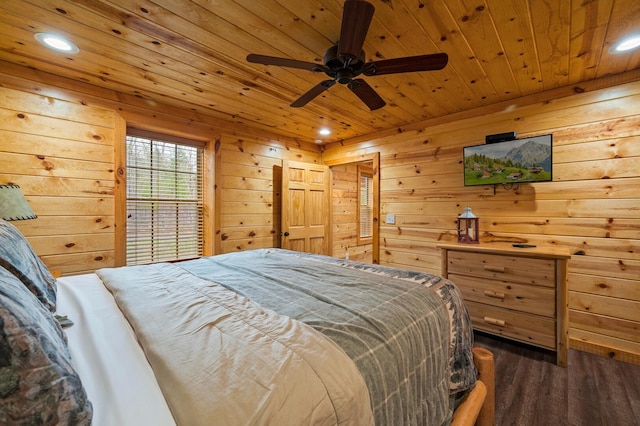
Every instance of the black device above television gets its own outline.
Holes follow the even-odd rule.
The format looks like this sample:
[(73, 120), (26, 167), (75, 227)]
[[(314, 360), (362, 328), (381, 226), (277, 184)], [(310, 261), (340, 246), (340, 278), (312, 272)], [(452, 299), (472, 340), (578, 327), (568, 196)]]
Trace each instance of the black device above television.
[(464, 181), (464, 186), (485, 185), (500, 185), (552, 181), (552, 134), (546, 134), (527, 138), (506, 140), (480, 145), (463, 147)]

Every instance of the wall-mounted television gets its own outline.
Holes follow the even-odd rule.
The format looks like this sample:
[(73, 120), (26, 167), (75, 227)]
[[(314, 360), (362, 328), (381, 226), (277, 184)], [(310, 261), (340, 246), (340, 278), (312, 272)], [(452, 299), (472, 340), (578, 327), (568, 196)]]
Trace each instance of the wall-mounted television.
[(547, 134), (534, 137), (510, 140), (481, 145), (464, 147), (463, 151), (464, 157), (464, 186), (484, 185), (513, 184), (552, 181), (552, 134)]

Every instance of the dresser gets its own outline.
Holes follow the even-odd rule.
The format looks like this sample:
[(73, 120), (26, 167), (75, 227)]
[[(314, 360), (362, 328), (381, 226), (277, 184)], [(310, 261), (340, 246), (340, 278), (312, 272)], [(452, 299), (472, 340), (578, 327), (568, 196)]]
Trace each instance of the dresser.
[(570, 254), (567, 248), (554, 247), (516, 248), (504, 243), (489, 243), (485, 244), (439, 244), (442, 256), (442, 275), (456, 284), (463, 295), (475, 329), (555, 351), (557, 364), (564, 367), (567, 361), (568, 329), (567, 264)]

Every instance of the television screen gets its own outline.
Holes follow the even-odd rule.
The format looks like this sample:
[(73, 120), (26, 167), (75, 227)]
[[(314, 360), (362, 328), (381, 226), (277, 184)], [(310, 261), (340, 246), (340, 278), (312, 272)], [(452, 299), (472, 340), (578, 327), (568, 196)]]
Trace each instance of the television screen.
[(548, 134), (535, 137), (511, 140), (482, 145), (464, 147), (464, 186), (538, 182), (552, 181), (552, 135)]

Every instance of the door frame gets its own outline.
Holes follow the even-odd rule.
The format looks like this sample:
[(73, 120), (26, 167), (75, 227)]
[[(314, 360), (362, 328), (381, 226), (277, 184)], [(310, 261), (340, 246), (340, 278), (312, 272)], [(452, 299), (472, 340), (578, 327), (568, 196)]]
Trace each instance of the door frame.
[[(373, 237), (372, 246), (372, 263), (377, 264), (380, 262), (379, 251), (380, 199), (379, 195), (380, 189), (380, 177), (379, 173), (380, 161), (380, 152), (376, 152), (350, 157), (344, 157), (339, 159), (323, 161), (323, 164), (329, 166), (330, 169), (334, 166), (356, 163), (371, 162), (373, 170), (373, 226), (372, 233)], [(330, 176), (331, 182), (331, 188), (333, 188), (333, 178), (331, 172)], [(333, 209), (331, 209), (331, 223), (333, 223)]]

